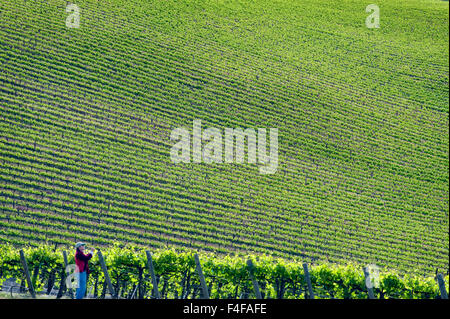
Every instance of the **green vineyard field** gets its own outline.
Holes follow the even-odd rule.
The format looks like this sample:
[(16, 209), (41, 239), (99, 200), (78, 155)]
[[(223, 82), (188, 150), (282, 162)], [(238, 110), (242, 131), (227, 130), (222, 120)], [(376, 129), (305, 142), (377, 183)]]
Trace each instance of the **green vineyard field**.
[[(433, 0), (376, 1), (381, 9), (379, 30), (365, 27), (366, 6), (372, 2), (324, 0), (226, 0), (187, 1), (173, 0), (75, 0), (80, 9), (80, 28), (66, 28), (66, 0), (0, 1), (0, 245), (70, 247), (79, 240), (107, 250), (115, 241), (153, 249), (187, 249), (223, 256), (230, 254), (271, 255), (289, 262), (311, 262), (318, 265), (376, 264), (388, 271), (430, 278), (436, 271), (449, 273), (449, 2)], [(256, 164), (172, 163), (170, 132), (177, 127), (190, 128), (196, 118), (202, 121), (203, 128), (279, 128), (279, 162), (276, 174), (261, 175)], [(433, 281), (429, 296), (438, 288)]]

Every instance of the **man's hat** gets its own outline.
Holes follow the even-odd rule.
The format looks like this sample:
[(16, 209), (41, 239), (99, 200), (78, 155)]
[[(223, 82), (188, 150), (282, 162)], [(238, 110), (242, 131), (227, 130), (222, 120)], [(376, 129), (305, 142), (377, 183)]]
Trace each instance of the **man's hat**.
[(77, 242), (75, 245), (75, 247), (76, 249), (82, 246), (85, 246), (85, 243), (81, 242)]

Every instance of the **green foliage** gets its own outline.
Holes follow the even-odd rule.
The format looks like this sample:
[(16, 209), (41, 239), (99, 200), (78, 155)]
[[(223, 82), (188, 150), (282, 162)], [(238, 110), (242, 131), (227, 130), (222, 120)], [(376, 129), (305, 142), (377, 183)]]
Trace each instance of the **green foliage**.
[[(199, 257), (209, 290), (211, 298), (253, 298), (254, 294), (247, 264), (248, 258), (253, 260), (253, 271), (264, 298), (305, 298), (306, 284), (302, 264), (268, 256), (217, 256), (213, 254), (200, 253)], [(172, 248), (156, 250), (152, 255), (153, 262), (160, 292), (164, 298), (198, 298), (200, 294), (200, 285), (196, 269), (193, 251), (186, 250), (180, 251)], [(101, 249), (115, 290), (121, 298), (129, 298), (138, 288), (142, 289), (140, 298), (152, 298), (152, 293), (145, 251), (131, 245), (122, 245), (117, 243), (107, 249)], [(362, 299), (367, 297), (363, 272), (361, 267), (355, 264), (343, 265), (320, 264), (310, 267), (310, 276), (316, 298)], [(437, 298), (440, 294), (434, 277), (402, 276), (394, 272), (382, 270), (380, 277), (380, 287), (374, 290), (377, 298)], [(40, 272), (36, 280), (36, 289), (41, 290), (48, 280), (48, 274), (55, 270), (55, 282), (59, 281), (63, 264), (62, 255), (63, 247), (54, 250), (51, 246), (42, 245), (36, 248), (28, 247), (23, 248), (30, 270), (39, 265)], [(0, 283), (8, 278), (24, 279), (18, 249), (8, 244), (0, 246)], [(105, 278), (99, 264), (97, 253), (89, 263), (91, 272), (88, 284), (89, 288), (97, 287), (97, 296), (101, 295), (100, 291)], [(73, 256), (68, 262), (73, 262)], [(444, 279), (448, 282), (448, 276)]]

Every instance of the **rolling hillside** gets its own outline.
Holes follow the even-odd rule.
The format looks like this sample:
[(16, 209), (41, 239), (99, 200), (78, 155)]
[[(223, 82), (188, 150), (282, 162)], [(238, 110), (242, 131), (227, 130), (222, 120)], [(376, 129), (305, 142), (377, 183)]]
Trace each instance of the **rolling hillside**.
[[(21, 245), (42, 243), (70, 245), (79, 240), (106, 247), (116, 240), (148, 247), (181, 246), (220, 253), (245, 252), (314, 261), (373, 263), (403, 272), (434, 274), (434, 269), (448, 270), (449, 257), (449, 2), (428, 0), (376, 1), (380, 9), (380, 29), (366, 28), (366, 6), (372, 2), (308, 0), (215, 1), (77, 0), (80, 11), (80, 28), (66, 28), (66, 1), (0, 1), (0, 241)], [(279, 162), (276, 174), (261, 175), (256, 164), (172, 163), (169, 154), (174, 142), (170, 140), (171, 131), (179, 126), (192, 130), (193, 120), (201, 120), (203, 128), (278, 128)]]

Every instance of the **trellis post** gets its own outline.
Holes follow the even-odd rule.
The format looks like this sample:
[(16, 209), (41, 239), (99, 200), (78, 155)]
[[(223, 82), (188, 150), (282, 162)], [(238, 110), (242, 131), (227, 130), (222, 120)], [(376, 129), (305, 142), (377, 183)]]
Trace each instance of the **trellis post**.
[(203, 274), (199, 259), (198, 254), (195, 254), (194, 256), (196, 265), (196, 269), (198, 274), (202, 290), (202, 295), (203, 299), (209, 299), (209, 294), (205, 279)]
[[(368, 292), (368, 295), (369, 299), (375, 299), (372, 282), (371, 281), (370, 275), (368, 267), (364, 267), (363, 269), (365, 278), (365, 284), (367, 288)], [(371, 284), (368, 284), (369, 283)]]
[(307, 284), (308, 292), (308, 299), (313, 299), (315, 298), (313, 290), (310, 276), (309, 272), (308, 265), (307, 263), (303, 263), (304, 274), (305, 280)]
[(248, 258), (247, 263), (248, 269), (250, 278), (252, 282), (256, 297), (256, 299), (262, 299), (262, 296), (259, 287), (258, 283), (254, 275), (254, 266), (250, 258), (249, 260)]
[(445, 282), (443, 278), (443, 275), (439, 273), (438, 275), (437, 273), (437, 280), (441, 296), (441, 299), (448, 299), (448, 296), (445, 285)]
[(29, 290), (32, 297), (32, 298), (36, 298), (36, 296), (32, 282), (29, 272), (28, 266), (27, 264), (23, 250), (21, 248), (20, 253), (20, 257), (23, 268), (26, 278)]
[(156, 278), (153, 263), (151, 254), (147, 249), (146, 253), (147, 257), (147, 265), (150, 273), (153, 286), (153, 292), (156, 299), (158, 299), (160, 298), (157, 281)]
[(108, 289), (113, 299), (117, 298), (113, 287), (111, 281), (106, 265), (104, 258), (100, 250), (98, 250), (98, 255), (100, 264), (105, 277), (105, 280), (107, 284)]
[[(68, 262), (67, 252), (65, 251), (63, 251), (64, 267), (65, 267), (64, 272), (66, 278), (68, 274), (66, 270), (67, 270)], [(73, 293), (73, 291), (71, 287), (69, 287), (69, 295), (71, 298), (72, 299), (74, 298)], [(64, 285), (66, 285), (66, 281), (64, 279)]]

